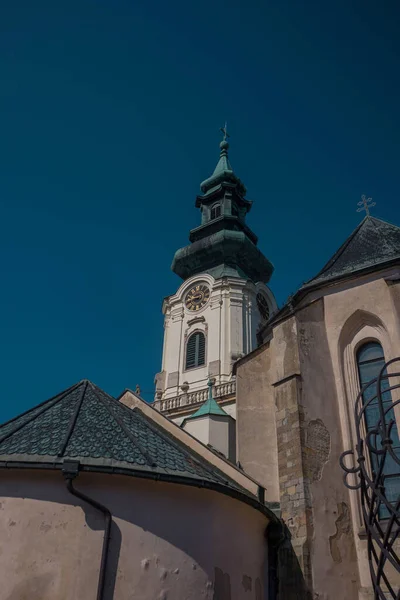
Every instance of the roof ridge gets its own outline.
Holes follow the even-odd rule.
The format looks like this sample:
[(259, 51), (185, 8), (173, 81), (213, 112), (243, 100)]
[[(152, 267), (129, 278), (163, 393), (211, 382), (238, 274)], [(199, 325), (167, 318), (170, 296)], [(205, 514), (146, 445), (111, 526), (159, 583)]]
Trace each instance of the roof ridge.
[[(105, 407), (123, 431), (140, 452), (147, 462), (148, 466), (154, 467), (158, 466), (146, 450), (127, 427), (123, 421), (115, 413), (112, 407), (108, 406), (104, 400), (99, 395), (96, 389), (94, 389), (98, 387), (89, 382), (89, 385), (97, 398)], [(120, 403), (111, 396), (104, 392), (112, 401), (117, 403), (120, 407), (123, 403)]]
[(315, 276), (310, 279), (306, 281), (304, 285), (308, 285), (310, 283), (314, 280), (319, 278), (322, 273), (333, 266), (344, 252), (350, 243), (361, 228), (362, 226), (370, 217), (366, 216), (352, 232), (328, 261)]
[(32, 407), (20, 414), (19, 414), (5, 422), (0, 424), (0, 430), (7, 425), (20, 418), (26, 415), (44, 405), (52, 400), (56, 399), (59, 395), (71, 391), (76, 387), (81, 384), (84, 380), (80, 380), (80, 381), (74, 384), (62, 392), (55, 395)]
[(372, 216), (373, 215), (369, 215), (364, 219), (368, 219), (372, 221), (376, 221), (387, 224), (388, 225), (397, 229), (400, 229), (400, 227), (394, 224), (387, 220)]
[(58, 456), (61, 457), (64, 455), (65, 451), (74, 429), (83, 401), (89, 382), (88, 380), (83, 380), (83, 388), (80, 397), (78, 401), (73, 415), (68, 428), (66, 436), (61, 446)]
[(182, 452), (193, 461), (197, 462), (199, 466), (215, 476), (216, 475), (221, 478), (222, 482), (226, 482), (227, 481), (235, 485), (240, 485), (228, 476), (221, 470), (211, 464), (208, 460), (197, 453), (196, 450), (190, 449), (190, 452), (185, 444), (176, 438), (173, 434), (162, 427), (147, 416), (137, 405), (134, 409), (126, 408), (130, 411), (138, 411), (145, 420), (149, 428), (162, 437)]
[[(38, 405), (27, 411), (21, 415), (19, 415), (19, 418), (24, 415), (29, 413), (41, 406), (42, 408), (29, 419), (18, 425), (13, 429), (6, 434), (0, 437), (0, 444), (3, 442), (15, 433), (30, 423), (42, 414), (47, 410), (51, 408), (64, 398), (68, 394), (78, 388), (82, 383), (81, 381), (70, 388), (69, 388), (60, 394)], [(18, 417), (8, 422), (9, 423), (18, 418)], [(6, 425), (6, 422), (2, 427)]]
[[(233, 469), (246, 477), (258, 485), (263, 485), (259, 482), (253, 476), (239, 468), (236, 464), (230, 461), (223, 455), (218, 452), (211, 446), (205, 444), (186, 431), (185, 430), (186, 435), (193, 439), (198, 443), (205, 447), (210, 452), (226, 463)], [(119, 400), (123, 397), (123, 393), (115, 400), (123, 405), (125, 409), (131, 412), (137, 410), (146, 417), (150, 424), (154, 423), (155, 427), (159, 427), (164, 432), (174, 440), (178, 440), (178, 446), (181, 442), (177, 438), (160, 424), (156, 423), (152, 418), (146, 415), (138, 405), (131, 409)], [(154, 411), (164, 419), (181, 431), (185, 431), (182, 428), (164, 414), (160, 412), (153, 406), (153, 402), (147, 402), (142, 398), (138, 399), (145, 404), (149, 408)], [(194, 450), (192, 451), (199, 455), (201, 460), (204, 460), (214, 468), (214, 465), (204, 458)], [(125, 391), (132, 392), (128, 387)], [(224, 472), (220, 469), (221, 473), (225, 476)], [(232, 481), (236, 481), (233, 478)], [(229, 480), (229, 476), (227, 476)]]

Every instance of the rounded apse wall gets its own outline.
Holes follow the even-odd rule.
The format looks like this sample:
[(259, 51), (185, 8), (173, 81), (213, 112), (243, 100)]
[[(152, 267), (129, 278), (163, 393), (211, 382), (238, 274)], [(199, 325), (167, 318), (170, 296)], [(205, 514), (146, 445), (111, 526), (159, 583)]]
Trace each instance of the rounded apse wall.
[[(73, 484), (78, 490), (105, 505), (113, 516), (104, 600), (195, 600), (264, 598), (265, 578), (267, 572), (265, 531), (268, 521), (264, 515), (244, 503), (214, 491), (193, 487), (123, 476), (81, 473)], [(61, 472), (55, 471), (1, 469), (0, 474), (0, 560), (1, 599), (16, 600), (27, 597), (31, 600), (96, 600), (104, 530), (104, 518), (101, 513), (69, 494)]]

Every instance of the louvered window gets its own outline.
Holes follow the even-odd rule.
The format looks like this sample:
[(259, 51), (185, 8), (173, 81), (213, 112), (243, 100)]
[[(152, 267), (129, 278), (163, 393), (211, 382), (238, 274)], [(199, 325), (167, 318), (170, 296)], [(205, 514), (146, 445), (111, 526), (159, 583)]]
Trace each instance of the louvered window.
[(186, 352), (186, 369), (198, 367), (205, 364), (205, 335), (201, 332), (196, 332), (190, 336), (187, 343)]
[(221, 206), (218, 202), (218, 204), (213, 205), (211, 209), (211, 220), (215, 219), (221, 216)]

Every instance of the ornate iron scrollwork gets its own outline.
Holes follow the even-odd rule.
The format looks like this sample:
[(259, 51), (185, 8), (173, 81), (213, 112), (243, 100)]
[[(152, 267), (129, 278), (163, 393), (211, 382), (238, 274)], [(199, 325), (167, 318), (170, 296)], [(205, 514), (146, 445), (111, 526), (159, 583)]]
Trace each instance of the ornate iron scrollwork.
[[(396, 581), (400, 580), (400, 560), (396, 551), (400, 543), (400, 494), (395, 498), (388, 498), (386, 483), (389, 477), (400, 476), (400, 453), (393, 450), (394, 430), (397, 432), (394, 409), (400, 402), (400, 398), (393, 402), (391, 393), (400, 387), (400, 383), (394, 383), (393, 378), (400, 382), (400, 372), (389, 373), (387, 369), (392, 364), (400, 361), (398, 357), (384, 364), (377, 378), (373, 379), (363, 387), (356, 400), (354, 412), (356, 439), (355, 454), (353, 450), (344, 451), (340, 458), (340, 464), (344, 472), (344, 483), (350, 490), (360, 490), (362, 514), (366, 532), (369, 565), (375, 600), (400, 599), (400, 590), (393, 580), (393, 573), (396, 573)], [(377, 409), (378, 418), (376, 424), (367, 430), (365, 417), (368, 407)], [(345, 466), (345, 456), (355, 455), (356, 466)]]

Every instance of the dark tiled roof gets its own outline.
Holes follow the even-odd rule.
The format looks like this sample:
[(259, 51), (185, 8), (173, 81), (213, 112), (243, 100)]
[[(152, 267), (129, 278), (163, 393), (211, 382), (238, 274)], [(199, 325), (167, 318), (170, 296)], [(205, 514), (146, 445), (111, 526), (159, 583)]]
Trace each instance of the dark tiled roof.
[(263, 333), (274, 324), (292, 314), (297, 304), (309, 291), (320, 286), (333, 283), (357, 274), (380, 269), (394, 261), (400, 261), (400, 227), (367, 215), (363, 220), (316, 276), (303, 284), (271, 318), (263, 327), (258, 334), (260, 340), (262, 340)]
[(354, 231), (318, 274), (304, 285), (303, 289), (321, 283), (351, 275), (360, 271), (380, 266), (400, 257), (400, 228), (396, 226), (368, 215)]
[(84, 380), (33, 409), (0, 426), (0, 463), (24, 463), (61, 465), (65, 458), (78, 460), (82, 467), (88, 466), (93, 470), (103, 470), (108, 467), (117, 472), (131, 472), (196, 480), (207, 483), (223, 485), (249, 495), (246, 491), (189, 448), (177, 440), (148, 417), (138, 408), (130, 409), (88, 381)]

